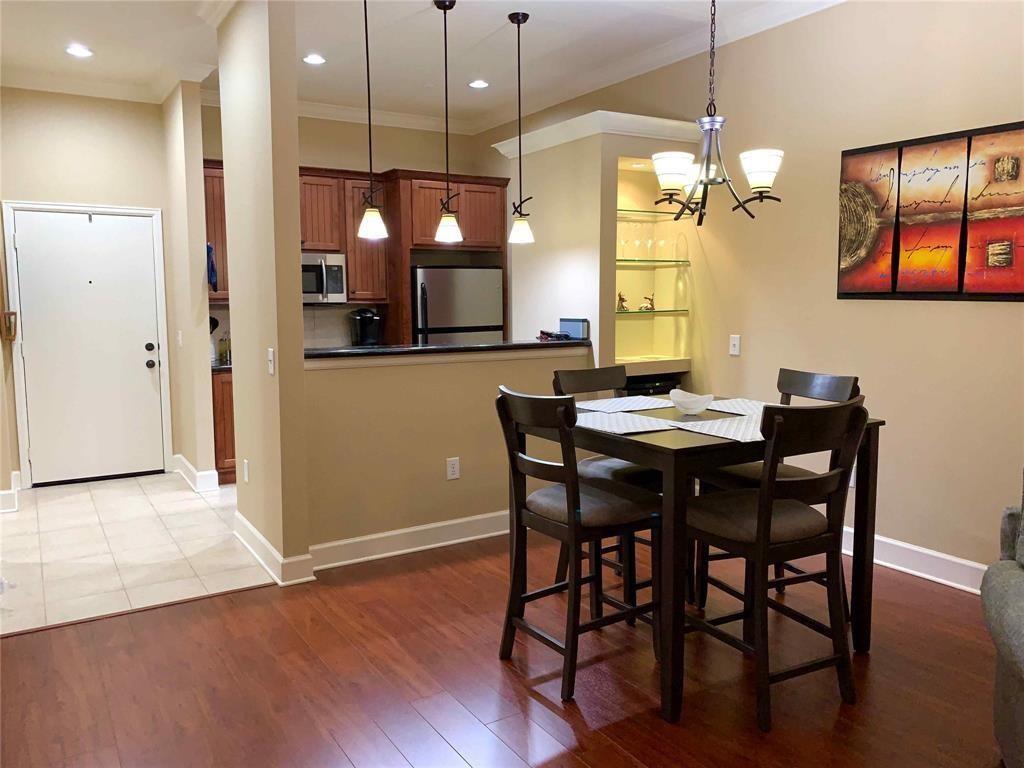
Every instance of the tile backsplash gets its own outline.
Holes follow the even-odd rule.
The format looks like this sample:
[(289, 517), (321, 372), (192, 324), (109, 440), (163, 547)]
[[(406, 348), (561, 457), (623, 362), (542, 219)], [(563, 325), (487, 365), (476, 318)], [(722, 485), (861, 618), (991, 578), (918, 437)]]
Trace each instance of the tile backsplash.
[[(350, 316), (351, 311), (360, 307), (369, 306), (364, 304), (353, 305), (303, 306), (304, 334), (304, 348), (351, 346), (352, 342), (352, 326)], [(230, 335), (230, 318), (228, 306), (211, 304), (210, 315), (219, 321), (219, 326), (211, 336), (211, 341), (217, 343)]]

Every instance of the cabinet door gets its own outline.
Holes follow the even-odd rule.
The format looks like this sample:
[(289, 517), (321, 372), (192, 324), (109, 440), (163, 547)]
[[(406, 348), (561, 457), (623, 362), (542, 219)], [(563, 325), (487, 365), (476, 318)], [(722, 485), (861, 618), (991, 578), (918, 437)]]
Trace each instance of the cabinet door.
[(204, 168), (205, 207), (206, 213), (206, 236), (208, 245), (212, 246), (217, 274), (217, 291), (210, 286), (209, 295), (211, 301), (226, 301), (228, 297), (228, 273), (224, 184), (223, 171), (219, 169)]
[(343, 241), (339, 184), (337, 179), (323, 177), (303, 176), (300, 180), (300, 213), (302, 250), (341, 252)]
[[(435, 236), (440, 217), (440, 203), (446, 193), (446, 186), (443, 181), (423, 180), (412, 180), (410, 184), (411, 192), (412, 246), (436, 246)], [(455, 199), (453, 206), (458, 210), (461, 197)], [(458, 191), (458, 185), (452, 184), (452, 193)]]
[(494, 249), (501, 248), (505, 236), (504, 227), (505, 215), (504, 208), (505, 196), (503, 187), (473, 184), (461, 184), (458, 199), (459, 221), (464, 240), (462, 246), (471, 248)]
[[(363, 195), (368, 189), (368, 182), (360, 180), (344, 180), (344, 193), (346, 217), (347, 244), (346, 248), (348, 271), (348, 299), (354, 302), (387, 302), (387, 239), (372, 241), (359, 238), (357, 234), (359, 226), (365, 207)], [(378, 191), (376, 201), (379, 205), (383, 200), (383, 191)]]
[(234, 482), (236, 469), (235, 454), (235, 443), (233, 413), (233, 395), (232, 374), (228, 372), (220, 372), (212, 375), (213, 393), (215, 464), (221, 484)]

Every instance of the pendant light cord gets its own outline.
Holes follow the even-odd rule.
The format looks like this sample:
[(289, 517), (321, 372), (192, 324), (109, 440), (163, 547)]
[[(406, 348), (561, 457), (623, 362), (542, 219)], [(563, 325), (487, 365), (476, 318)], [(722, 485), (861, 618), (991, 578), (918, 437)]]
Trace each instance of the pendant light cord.
[(710, 27), (709, 68), (709, 99), (706, 112), (709, 117), (716, 116), (715, 89), (715, 58), (716, 54), (715, 45), (716, 21), (716, 0), (711, 0)]
[(363, 0), (366, 77), (367, 105), (369, 172), (368, 205), (374, 208), (374, 192), (373, 151), (372, 118), (372, 111), (370, 77), (370, 62), (368, 20), (368, 0)]
[(446, 173), (446, 203), (450, 195), (449, 141), (449, 125), (448, 62), (447, 10), (443, 10), (443, 17), (444, 59), (444, 90), (445, 112), (445, 151)]
[(518, 161), (519, 183), (519, 204), (520, 214), (522, 214), (523, 197), (522, 142), (522, 105), (521, 82), (521, 23), (517, 23), (517, 102), (518, 124)]

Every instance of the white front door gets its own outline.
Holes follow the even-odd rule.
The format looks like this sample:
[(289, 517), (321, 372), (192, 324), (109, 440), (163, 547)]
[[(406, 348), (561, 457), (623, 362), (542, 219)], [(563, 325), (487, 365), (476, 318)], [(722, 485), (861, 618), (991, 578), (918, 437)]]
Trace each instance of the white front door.
[(15, 210), (14, 221), (29, 462), (33, 484), (159, 470), (164, 468), (157, 285), (154, 254), (154, 218), (146, 216)]

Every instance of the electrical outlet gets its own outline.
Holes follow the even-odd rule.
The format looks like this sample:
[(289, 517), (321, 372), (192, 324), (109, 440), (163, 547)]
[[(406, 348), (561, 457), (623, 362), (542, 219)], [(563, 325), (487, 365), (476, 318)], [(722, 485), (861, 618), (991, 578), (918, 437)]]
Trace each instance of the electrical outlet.
[(446, 480), (455, 480), (460, 478), (460, 457), (452, 457), (446, 459)]
[(273, 376), (275, 372), (275, 352), (273, 348), (267, 348), (267, 354), (266, 361), (268, 373), (269, 375)]
[(741, 352), (741, 335), (730, 335), (729, 340), (729, 356), (740, 356)]
[(242, 469), (243, 481), (247, 483), (249, 482), (249, 463), (248, 459), (243, 459), (242, 465)]

